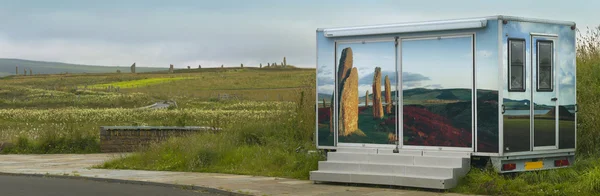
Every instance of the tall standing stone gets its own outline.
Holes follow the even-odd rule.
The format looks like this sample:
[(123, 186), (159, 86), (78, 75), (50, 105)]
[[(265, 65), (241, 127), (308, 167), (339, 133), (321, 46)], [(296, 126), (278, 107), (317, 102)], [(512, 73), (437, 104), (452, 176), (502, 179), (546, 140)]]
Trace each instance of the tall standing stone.
[(391, 88), (390, 81), (388, 75), (386, 75), (385, 78), (385, 100), (386, 104), (385, 111), (386, 109), (386, 114), (391, 114), (392, 106), (391, 92)]
[(358, 130), (358, 106), (359, 102), (358, 95), (358, 71), (356, 67), (351, 69), (351, 70), (343, 85), (343, 89), (341, 98), (342, 102), (340, 103), (341, 107), (340, 117), (343, 125), (340, 129), (340, 134), (344, 136), (350, 135)]
[(286, 66), (287, 66), (286, 57), (284, 57), (283, 60), (283, 65)]
[(173, 73), (174, 71), (174, 67), (171, 63), (169, 69), (169, 73)]
[(221, 68), (224, 68), (224, 65), (222, 63)]
[(262, 63), (260, 63), (259, 68), (262, 68)]
[(368, 107), (369, 105), (369, 92), (367, 89), (365, 97), (365, 106)]
[(242, 69), (244, 66), (242, 62), (241, 67)]
[(19, 70), (17, 65), (16, 68), (16, 75), (19, 75), (19, 71), (18, 73)]
[(27, 76), (27, 72), (26, 68), (22, 69), (24, 70), (23, 74), (24, 72), (24, 76)]
[(338, 73), (338, 102), (336, 103), (338, 106), (338, 120), (339, 118), (338, 135), (347, 136), (357, 131), (358, 129), (358, 80), (358, 72), (357, 68), (353, 68), (352, 51), (351, 47), (343, 49), (339, 64)]
[(267, 67), (270, 67), (270, 63), (269, 64), (268, 62)]
[(201, 65), (198, 65), (198, 69), (201, 69)]
[(381, 68), (376, 66), (373, 80), (373, 84), (372, 88), (373, 92), (373, 110), (372, 108), (373, 114), (373, 118), (376, 119), (382, 119), (384, 116), (382, 104), (381, 91)]
[(322, 107), (325, 108), (327, 107), (325, 98), (323, 98), (323, 102)]
[(187, 66), (188, 70), (190, 70), (192, 68), (189, 66)]
[(347, 76), (353, 65), (353, 56), (352, 49), (350, 48), (346, 48), (342, 50), (342, 53), (340, 59), (338, 71), (338, 82), (339, 80), (338, 86), (340, 86), (343, 81)]
[(130, 70), (131, 68), (131, 73), (136, 73), (136, 63), (135, 62), (131, 65)]

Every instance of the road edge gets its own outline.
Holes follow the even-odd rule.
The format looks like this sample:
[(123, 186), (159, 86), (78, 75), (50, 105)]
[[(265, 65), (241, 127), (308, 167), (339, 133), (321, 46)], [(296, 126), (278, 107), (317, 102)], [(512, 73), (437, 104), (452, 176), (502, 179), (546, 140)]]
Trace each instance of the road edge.
[(89, 180), (99, 182), (118, 183), (129, 184), (144, 185), (165, 187), (172, 188), (177, 188), (187, 190), (195, 190), (204, 191), (217, 194), (235, 196), (247, 196), (250, 194), (245, 194), (233, 192), (228, 191), (215, 188), (205, 187), (194, 185), (182, 185), (166, 183), (154, 182), (143, 181), (131, 180), (115, 179), (111, 178), (101, 178), (95, 177), (79, 176), (48, 174), (38, 174), (16, 173), (0, 172), (0, 175), (11, 176), (17, 176), (40, 177), (46, 177), (53, 178), (66, 179)]

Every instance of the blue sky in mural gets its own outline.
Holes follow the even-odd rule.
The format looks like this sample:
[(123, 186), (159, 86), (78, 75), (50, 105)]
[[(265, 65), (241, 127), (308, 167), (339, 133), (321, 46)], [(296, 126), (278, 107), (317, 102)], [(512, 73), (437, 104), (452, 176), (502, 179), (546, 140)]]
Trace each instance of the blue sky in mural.
[[(512, 37), (520, 37), (529, 39), (529, 32), (543, 33), (558, 34), (559, 39), (554, 46), (556, 51), (557, 59), (555, 59), (555, 65), (556, 79), (555, 81), (559, 86), (558, 90), (559, 92), (558, 96), (560, 105), (569, 105), (575, 103), (575, 75), (575, 45), (573, 37), (575, 32), (568, 27), (556, 25), (550, 25), (531, 23), (517, 23), (511, 22), (505, 26), (504, 31), (508, 33)], [(510, 99), (519, 100), (530, 99), (529, 95), (531, 91), (530, 83), (531, 79), (529, 74), (527, 74), (527, 88), (525, 93), (510, 93)], [(546, 96), (538, 100), (542, 100), (541, 104), (553, 105), (554, 103), (550, 99), (556, 95), (542, 94), (538, 96)], [(525, 49), (528, 54), (531, 50), (531, 45), (527, 44)], [(503, 48), (506, 52), (507, 44), (505, 40), (503, 43)], [(532, 65), (531, 59), (527, 58), (526, 64)], [(508, 93), (505, 87), (504, 93)], [(506, 53), (504, 53), (504, 58), (506, 59)]]
[(472, 70), (473, 62), (471, 37), (462, 37), (458, 38), (429, 39), (423, 40), (404, 40), (402, 43), (402, 58), (403, 76), (409, 76), (417, 74), (423, 77), (410, 81), (405, 81), (403, 85), (404, 89), (419, 88), (428, 88), (432, 89), (441, 88), (472, 88)]

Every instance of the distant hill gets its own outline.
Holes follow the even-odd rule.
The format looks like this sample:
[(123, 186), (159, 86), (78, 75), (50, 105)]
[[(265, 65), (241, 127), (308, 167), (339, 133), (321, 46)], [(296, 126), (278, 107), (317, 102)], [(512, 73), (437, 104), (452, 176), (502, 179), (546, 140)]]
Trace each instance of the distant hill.
[[(17, 59), (4, 59), (0, 58), (0, 77), (11, 75), (15, 75), (15, 66), (19, 66), (19, 74), (23, 74), (23, 69), (32, 70), (34, 74), (57, 74), (66, 72), (73, 73), (114, 73), (119, 69), (122, 73), (126, 73), (130, 72), (129, 65), (123, 66), (106, 66), (90, 65), (72, 64), (57, 62), (52, 62), (36, 61)], [(143, 72), (164, 71), (169, 70), (167, 66), (163, 68), (136, 67), (136, 72)]]

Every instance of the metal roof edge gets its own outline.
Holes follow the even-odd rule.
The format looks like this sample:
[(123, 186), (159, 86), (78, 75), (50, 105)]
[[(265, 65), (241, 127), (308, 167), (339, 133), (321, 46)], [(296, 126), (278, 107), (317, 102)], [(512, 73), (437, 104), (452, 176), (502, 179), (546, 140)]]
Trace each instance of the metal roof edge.
[(577, 24), (574, 22), (570, 21), (552, 20), (548, 19), (532, 18), (522, 17), (514, 16), (500, 15), (496, 15), (498, 16), (493, 16), (500, 20), (518, 21), (523, 22), (543, 23), (548, 24), (554, 24), (563, 25), (574, 26)]
[(477, 17), (463, 18), (450, 19), (440, 20), (436, 20), (420, 21), (397, 23), (378, 24), (370, 25), (360, 25), (339, 27), (325, 28), (317, 28), (317, 32), (334, 29), (357, 28), (365, 28), (382, 26), (395, 25), (414, 25), (436, 23), (441, 23), (448, 22), (448, 23), (457, 21), (466, 20), (474, 20), (478, 19), (495, 20), (505, 20), (525, 22), (541, 23), (550, 24), (567, 25), (572, 26), (577, 24), (575, 22), (543, 19), (535, 18), (530, 18), (513, 16), (501, 15), (494, 15), (492, 16)]

